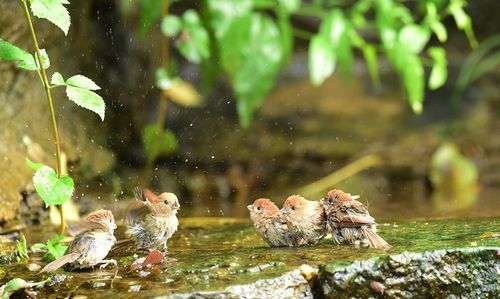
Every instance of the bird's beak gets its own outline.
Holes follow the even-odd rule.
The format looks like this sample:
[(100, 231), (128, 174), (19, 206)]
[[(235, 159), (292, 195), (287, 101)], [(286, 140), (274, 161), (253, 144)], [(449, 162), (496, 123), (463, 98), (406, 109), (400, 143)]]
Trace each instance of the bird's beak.
[(253, 211), (253, 206), (251, 205), (247, 205), (248, 210)]
[(113, 225), (113, 229), (117, 229), (117, 226), (114, 222)]
[(287, 213), (287, 211), (283, 208), (280, 210), (282, 214), (286, 215)]
[(175, 205), (174, 204), (172, 208), (175, 210), (179, 210), (180, 208), (180, 206), (177, 202)]

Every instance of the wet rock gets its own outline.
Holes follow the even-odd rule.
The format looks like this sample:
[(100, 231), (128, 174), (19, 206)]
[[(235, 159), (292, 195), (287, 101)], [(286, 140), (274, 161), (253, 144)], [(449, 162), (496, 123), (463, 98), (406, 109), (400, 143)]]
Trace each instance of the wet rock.
[(499, 265), (497, 254), (498, 248), (478, 248), (474, 249), (439, 250), (420, 253), (405, 253), (355, 262), (348, 266), (340, 266), (332, 264), (324, 266), (320, 272), (319, 285), (325, 297), (330, 298), (370, 298), (379, 297), (382, 293), (385, 298), (450, 298), (466, 296), (473, 298), (484, 298), (495, 297), (497, 293), (497, 269)]
[(157, 299), (178, 299), (219, 298), (223, 299), (230, 298), (262, 298), (260, 299), (271, 298), (275, 299), (284, 298), (313, 298), (312, 291), (309, 285), (299, 270), (294, 270), (276, 278), (268, 279), (262, 279), (250, 284), (231, 286), (221, 291), (205, 292), (198, 292), (182, 294), (177, 294), (161, 297), (157, 297)]

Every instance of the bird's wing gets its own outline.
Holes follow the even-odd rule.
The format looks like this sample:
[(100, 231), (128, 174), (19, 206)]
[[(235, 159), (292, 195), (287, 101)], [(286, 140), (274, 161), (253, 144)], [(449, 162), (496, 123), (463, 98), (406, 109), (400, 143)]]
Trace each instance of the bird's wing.
[(127, 223), (131, 224), (137, 221), (138, 220), (143, 220), (148, 213), (150, 212), (150, 208), (144, 202), (136, 201), (135, 201), (129, 207), (126, 219)]

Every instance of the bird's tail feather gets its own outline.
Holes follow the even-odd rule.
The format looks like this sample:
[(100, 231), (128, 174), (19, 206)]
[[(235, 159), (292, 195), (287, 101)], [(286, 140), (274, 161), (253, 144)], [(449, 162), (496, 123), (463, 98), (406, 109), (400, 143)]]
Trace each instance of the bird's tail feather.
[(48, 264), (37, 273), (39, 274), (47, 272), (52, 272), (69, 263), (75, 262), (79, 255), (76, 253), (70, 253)]
[(134, 241), (130, 239), (125, 239), (117, 241), (111, 249), (110, 252), (115, 252), (118, 250), (120, 250), (129, 247), (133, 244), (134, 244)]
[(392, 246), (376, 233), (371, 227), (367, 226), (363, 226), (362, 229), (364, 235), (369, 242), (370, 246), (374, 248), (386, 250), (392, 247)]

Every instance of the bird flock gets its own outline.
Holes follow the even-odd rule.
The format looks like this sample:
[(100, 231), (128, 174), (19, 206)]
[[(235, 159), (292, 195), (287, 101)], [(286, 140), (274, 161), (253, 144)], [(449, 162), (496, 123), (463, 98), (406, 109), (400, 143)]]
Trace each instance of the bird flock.
[[(285, 201), (281, 210), (271, 201), (265, 198), (258, 199), (248, 207), (257, 234), (272, 247), (287, 246), (291, 247), (317, 243), (331, 232), (333, 241), (339, 244), (351, 244), (388, 250), (391, 246), (376, 233), (375, 219), (371, 217), (366, 206), (356, 200), (359, 196), (354, 196), (337, 189), (331, 190), (321, 201), (310, 201), (298, 195), (292, 195)], [(117, 241), (113, 232), (117, 228), (112, 212), (108, 210), (98, 210), (88, 215), (79, 223), (76, 235), (68, 247), (64, 256), (46, 265), (39, 273), (52, 272), (64, 266), (67, 271), (98, 266), (102, 268), (110, 264), (117, 264), (115, 260), (106, 258), (110, 251), (126, 248), (136, 251), (152, 252), (158, 249), (167, 250), (167, 242), (178, 229), (177, 211), (180, 207), (176, 194), (164, 192), (158, 195), (146, 188), (136, 188), (135, 193), (136, 200), (129, 209), (126, 220), (127, 224), (126, 239)]]
[(376, 233), (376, 220), (370, 215), (366, 206), (357, 200), (359, 196), (346, 193), (338, 189), (332, 189), (319, 201), (310, 201), (299, 195), (292, 195), (286, 199), (281, 210), (270, 200), (266, 198), (257, 199), (252, 205), (247, 206), (250, 211), (250, 215), (257, 233), (265, 241), (272, 247), (287, 246), (291, 247), (317, 243), (331, 233), (333, 241), (337, 244), (352, 244), (358, 247), (369, 247), (386, 250), (392, 246)]

